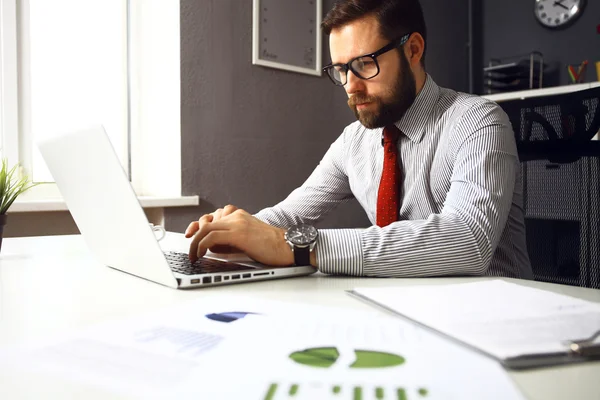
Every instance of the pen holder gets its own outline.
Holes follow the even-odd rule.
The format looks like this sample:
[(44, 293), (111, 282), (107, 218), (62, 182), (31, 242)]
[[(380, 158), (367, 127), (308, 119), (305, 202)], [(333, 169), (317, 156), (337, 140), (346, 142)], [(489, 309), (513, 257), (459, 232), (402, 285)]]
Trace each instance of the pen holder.
[(585, 81), (586, 72), (587, 68), (588, 62), (587, 60), (579, 64), (571, 64), (567, 65), (567, 70), (569, 77), (569, 83), (574, 84), (586, 82)]

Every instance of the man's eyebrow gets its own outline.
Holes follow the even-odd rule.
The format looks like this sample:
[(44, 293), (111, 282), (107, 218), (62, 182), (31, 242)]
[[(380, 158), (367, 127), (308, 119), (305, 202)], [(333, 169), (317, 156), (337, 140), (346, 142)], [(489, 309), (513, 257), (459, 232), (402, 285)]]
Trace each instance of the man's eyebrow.
[(348, 59), (348, 60), (344, 62), (340, 61), (334, 61), (332, 60), (331, 64), (335, 65), (338, 64), (345, 64), (350, 62), (350, 61), (362, 56), (363, 56), (367, 53), (361, 53), (363, 54), (356, 55), (349, 58)]

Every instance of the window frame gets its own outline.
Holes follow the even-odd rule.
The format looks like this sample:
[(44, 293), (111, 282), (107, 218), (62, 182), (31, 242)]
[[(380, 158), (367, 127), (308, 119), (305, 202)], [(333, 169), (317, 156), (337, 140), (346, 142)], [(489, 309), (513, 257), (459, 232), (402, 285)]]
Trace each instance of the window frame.
[(8, 160), (9, 165), (14, 165), (20, 160), (19, 151), (19, 108), (18, 85), (18, 52), (17, 31), (18, 27), (17, 14), (17, 0), (0, 0), (0, 111), (1, 115), (0, 122), (0, 132), (2, 156)]

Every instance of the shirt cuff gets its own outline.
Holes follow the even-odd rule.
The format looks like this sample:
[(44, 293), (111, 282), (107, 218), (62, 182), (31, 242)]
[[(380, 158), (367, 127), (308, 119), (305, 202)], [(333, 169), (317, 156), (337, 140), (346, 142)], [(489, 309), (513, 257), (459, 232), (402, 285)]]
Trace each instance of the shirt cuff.
[(363, 276), (363, 255), (361, 233), (359, 229), (320, 229), (316, 249), (317, 262), (319, 271), (328, 274), (358, 276)]

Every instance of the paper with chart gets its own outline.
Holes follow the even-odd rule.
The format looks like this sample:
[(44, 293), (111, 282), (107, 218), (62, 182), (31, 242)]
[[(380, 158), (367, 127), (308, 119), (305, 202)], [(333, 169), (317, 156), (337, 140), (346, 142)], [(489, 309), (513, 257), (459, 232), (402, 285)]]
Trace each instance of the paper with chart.
[[(172, 387), (184, 381), (205, 355), (218, 350), (224, 341), (240, 333), (246, 319), (259, 316), (254, 314), (241, 312), (234, 307), (239, 301), (226, 308), (210, 307), (210, 313), (202, 309), (202, 303), (191, 302), (146, 315), (100, 325), (88, 329), (9, 351), (0, 356), (0, 367), (25, 369), (30, 371), (55, 374), (65, 378), (103, 387), (116, 392), (143, 397), (155, 397), (171, 391)], [(232, 324), (226, 321), (236, 321), (237, 329), (232, 329)]]
[[(171, 394), (174, 388), (186, 381), (194, 369), (211, 353), (219, 354), (224, 343), (237, 340), (245, 341), (246, 332), (250, 329), (262, 329), (262, 321), (273, 318), (291, 318), (310, 321), (313, 315), (323, 314), (328, 315), (327, 307), (313, 307), (300, 304), (265, 301), (242, 297), (213, 295), (134, 317), (95, 326), (38, 342), (26, 344), (19, 348), (0, 349), (0, 368), (17, 368), (54, 374), (129, 395), (159, 397), (161, 393)], [(351, 318), (354, 312), (335, 309), (336, 314), (342, 318)], [(250, 325), (253, 320), (259, 324)]]
[(568, 341), (588, 338), (600, 329), (600, 304), (586, 301), (567, 296), (497, 280), (459, 284), (405, 287), (369, 288), (355, 288), (353, 292), (402, 315), (478, 348), (500, 359), (505, 359), (526, 354), (543, 354), (553, 352), (565, 352)]
[(20, 368), (54, 374), (63, 379), (74, 380), (130, 396), (146, 398), (199, 398), (290, 399), (315, 398), (350, 399), (425, 399), (479, 397), (504, 399), (521, 398), (503, 370), (491, 360), (447, 342), (409, 323), (375, 313), (227, 296), (204, 296), (196, 300), (144, 315), (97, 326), (18, 351), (12, 358), (0, 357), (8, 368)]
[[(205, 359), (206, 365), (197, 369), (198, 376), (203, 376), (211, 371), (216, 379), (200, 391), (203, 398), (242, 398), (267, 400), (298, 399), (380, 400), (455, 399), (519, 399), (523, 397), (497, 362), (417, 327), (411, 323), (393, 318), (377, 319), (363, 318), (359, 312), (351, 318), (330, 316), (323, 320), (318, 313), (312, 321), (273, 319), (268, 321), (268, 330), (253, 330), (253, 335), (246, 336), (247, 342), (230, 342), (222, 348), (223, 353), (214, 353)], [(226, 365), (220, 362), (220, 356), (234, 361)], [(229, 384), (233, 379), (237, 385)]]

